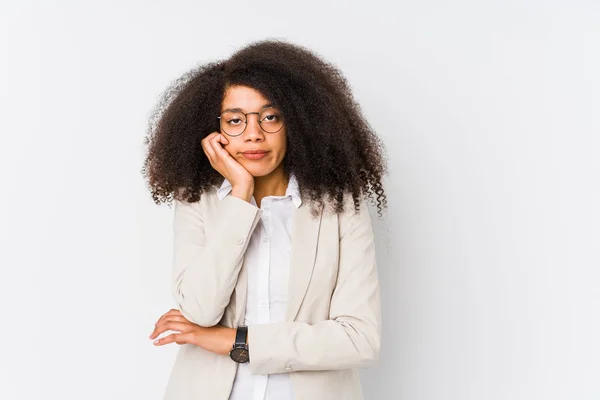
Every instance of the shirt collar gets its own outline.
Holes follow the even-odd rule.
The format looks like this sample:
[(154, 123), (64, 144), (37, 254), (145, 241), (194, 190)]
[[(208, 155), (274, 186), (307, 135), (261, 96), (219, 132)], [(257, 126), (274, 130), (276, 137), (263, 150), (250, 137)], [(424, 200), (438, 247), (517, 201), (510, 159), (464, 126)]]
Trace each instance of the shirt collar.
[[(291, 196), (293, 203), (297, 209), (302, 203), (298, 185), (296, 178), (294, 174), (290, 174), (288, 185), (284, 197)], [(232, 186), (230, 182), (226, 179), (224, 179), (223, 183), (217, 191), (217, 195), (220, 201), (231, 192)]]

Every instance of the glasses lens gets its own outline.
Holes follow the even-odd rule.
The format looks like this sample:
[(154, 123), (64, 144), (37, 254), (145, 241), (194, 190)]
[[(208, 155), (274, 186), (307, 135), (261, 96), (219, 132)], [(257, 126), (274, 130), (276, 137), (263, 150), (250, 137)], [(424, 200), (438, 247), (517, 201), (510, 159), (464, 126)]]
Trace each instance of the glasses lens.
[(227, 111), (221, 114), (220, 125), (222, 130), (227, 134), (232, 136), (236, 136), (242, 133), (245, 127), (246, 123), (245, 115), (239, 112)]
[(270, 133), (274, 133), (278, 131), (282, 128), (283, 124), (283, 119), (280, 112), (273, 108), (267, 108), (261, 112), (259, 117), (261, 126), (263, 130)]

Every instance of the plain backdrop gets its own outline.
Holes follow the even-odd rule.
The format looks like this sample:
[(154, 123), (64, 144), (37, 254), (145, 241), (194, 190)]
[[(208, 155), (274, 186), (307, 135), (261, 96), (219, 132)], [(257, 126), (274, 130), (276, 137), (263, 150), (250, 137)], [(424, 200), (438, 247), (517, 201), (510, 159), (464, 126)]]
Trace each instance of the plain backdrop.
[(374, 220), (384, 308), (383, 342), (379, 365), (360, 371), (366, 400), (600, 400), (600, 97), (600, 3), (593, 1), (385, 1), (221, 2), (189, 1), (11, 1), (0, 4), (0, 340), (0, 399), (161, 399), (178, 345), (155, 348), (148, 337), (158, 316), (174, 306), (170, 291), (172, 242), (172, 207), (154, 205), (141, 174), (148, 117), (163, 90), (180, 75), (202, 62), (223, 58), (249, 42), (270, 37), (285, 39), (309, 47), (339, 67), (348, 79), (367, 119), (385, 142), (391, 170), (385, 182), (390, 207), (385, 222)]

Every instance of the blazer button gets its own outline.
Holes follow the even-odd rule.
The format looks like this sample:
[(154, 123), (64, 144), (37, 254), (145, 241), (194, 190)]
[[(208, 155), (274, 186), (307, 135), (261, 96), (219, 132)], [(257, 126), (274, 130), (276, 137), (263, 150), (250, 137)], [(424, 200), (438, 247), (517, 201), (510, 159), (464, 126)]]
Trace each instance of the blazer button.
[(244, 239), (238, 239), (237, 242), (238, 245), (242, 245), (244, 243)]
[(289, 364), (287, 364), (284, 370), (285, 372), (289, 372), (293, 370), (292, 369)]

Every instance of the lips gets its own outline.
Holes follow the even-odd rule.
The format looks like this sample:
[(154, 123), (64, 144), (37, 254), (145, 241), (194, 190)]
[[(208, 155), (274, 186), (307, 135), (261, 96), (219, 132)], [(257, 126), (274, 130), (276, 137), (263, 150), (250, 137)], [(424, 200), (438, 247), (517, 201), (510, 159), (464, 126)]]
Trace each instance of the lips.
[(242, 153), (243, 157), (248, 160), (259, 160), (264, 158), (268, 152), (269, 151), (261, 150), (249, 150)]
[(263, 154), (268, 152), (265, 150), (251, 150), (243, 152), (243, 154)]

